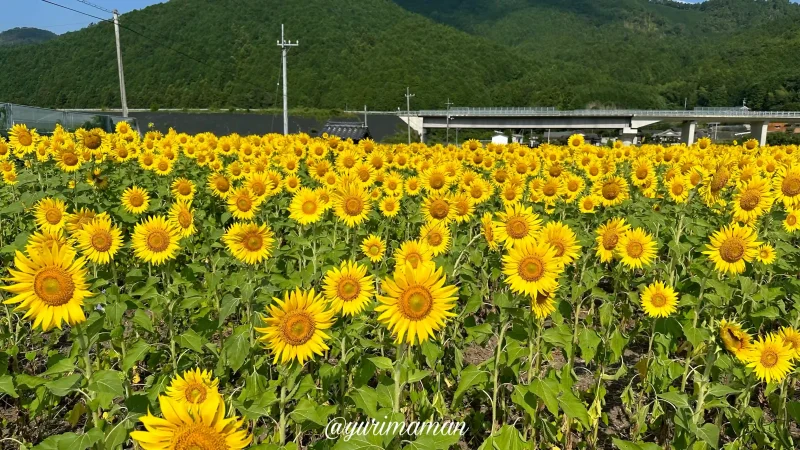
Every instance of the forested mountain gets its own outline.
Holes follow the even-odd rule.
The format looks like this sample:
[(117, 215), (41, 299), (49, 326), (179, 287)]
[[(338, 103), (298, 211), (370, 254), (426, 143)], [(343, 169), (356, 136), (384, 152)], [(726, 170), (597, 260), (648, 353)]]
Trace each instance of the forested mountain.
[[(737, 105), (745, 98), (753, 109), (800, 109), (800, 7), (785, 0), (712, 0), (696, 5), (657, 0), (203, 0), (174, 0), (122, 15), (122, 40), (130, 107), (265, 107), (278, 105), (279, 48), (275, 44), (283, 22), (289, 39), (300, 39), (300, 47), (289, 51), (290, 104), (307, 107), (393, 109), (405, 106), (405, 85), (416, 94), (411, 107), (439, 108), (448, 97), (459, 106), (551, 106), (573, 108), (604, 106), (660, 108)], [(35, 47), (0, 48), (0, 101), (59, 107), (112, 107), (119, 104), (113, 26), (102, 22)]]
[(45, 30), (35, 28), (21, 27), (0, 32), (0, 47), (9, 46), (13, 46), (35, 44), (47, 41), (57, 37), (55, 33)]

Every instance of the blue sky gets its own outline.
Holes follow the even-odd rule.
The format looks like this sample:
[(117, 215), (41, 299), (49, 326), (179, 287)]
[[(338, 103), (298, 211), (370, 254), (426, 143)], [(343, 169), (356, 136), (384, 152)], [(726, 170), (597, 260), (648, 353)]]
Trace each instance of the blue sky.
[[(46, 3), (40, 0), (2, 0), (2, 14), (0, 14), (0, 31), (18, 27), (34, 27), (42, 29), (46, 29), (58, 34), (80, 29), (98, 20)], [(110, 10), (116, 9), (121, 13), (143, 8), (150, 5), (162, 2), (157, 0), (87, 0), (87, 2)], [(50, 0), (50, 1), (99, 17), (111, 19), (111, 14), (105, 12), (92, 7), (77, 0)]]

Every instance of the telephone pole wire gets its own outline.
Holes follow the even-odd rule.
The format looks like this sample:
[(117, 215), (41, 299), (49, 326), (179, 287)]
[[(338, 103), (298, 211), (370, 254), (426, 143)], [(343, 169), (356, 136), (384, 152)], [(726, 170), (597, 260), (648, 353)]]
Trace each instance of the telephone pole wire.
[(122, 112), (123, 117), (128, 117), (128, 109), (126, 95), (124, 74), (120, 40), (119, 19), (118, 11), (116, 9), (112, 11), (113, 17), (115, 32), (118, 66)]
[(410, 121), (411, 117), (410, 112), (410, 99), (416, 95), (410, 93), (410, 89), (411, 88), (407, 87), (406, 97), (407, 101), (407, 114), (408, 136), (408, 145), (410, 145), (411, 139), (411, 134)]
[(287, 81), (287, 55), (290, 48), (299, 46), (299, 40), (293, 43), (284, 39), (284, 26), (282, 23), (281, 28), (281, 39), (278, 43), (278, 45), (282, 50), (282, 62), (283, 96), (283, 107), (284, 135), (289, 135), (288, 114), (288, 104)]

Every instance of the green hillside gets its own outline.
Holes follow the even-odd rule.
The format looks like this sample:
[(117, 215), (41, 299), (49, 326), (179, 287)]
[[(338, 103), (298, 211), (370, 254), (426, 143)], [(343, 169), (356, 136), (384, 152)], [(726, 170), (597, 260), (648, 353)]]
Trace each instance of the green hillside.
[[(325, 108), (363, 107), (390, 109), (405, 106), (404, 89), (408, 84), (415, 94), (413, 107), (439, 108), (449, 96), (457, 105), (550, 106), (573, 108), (603, 106), (681, 109), (688, 98), (688, 107), (739, 105), (744, 97), (754, 109), (800, 109), (800, 34), (800, 7), (785, 0), (711, 0), (700, 5), (640, 0), (396, 0), (174, 0), (122, 15), (122, 33), (129, 107), (268, 107), (278, 105), (279, 48), (275, 44), (282, 23), (286, 24), (288, 38), (301, 40), (301, 46), (290, 52), (290, 93), (293, 106)], [(54, 107), (113, 107), (119, 104), (113, 29), (109, 23), (100, 23), (34, 47), (0, 48), (0, 100)], [(201, 63), (171, 51), (163, 45), (176, 49)]]
[(45, 30), (35, 28), (21, 27), (0, 32), (0, 47), (26, 45), (42, 43), (58, 36), (55, 33)]

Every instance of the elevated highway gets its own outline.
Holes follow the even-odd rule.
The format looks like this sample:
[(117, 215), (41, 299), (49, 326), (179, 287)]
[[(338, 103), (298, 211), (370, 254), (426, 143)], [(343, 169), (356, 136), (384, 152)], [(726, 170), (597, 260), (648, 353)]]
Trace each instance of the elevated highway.
[[(544, 129), (618, 129), (623, 142), (627, 144), (636, 144), (636, 137), (639, 129), (663, 121), (682, 123), (682, 141), (689, 145), (694, 142), (696, 125), (702, 123), (750, 124), (753, 137), (759, 141), (761, 145), (765, 145), (768, 126), (770, 122), (800, 122), (800, 112), (766, 111), (754, 111), (744, 108), (729, 109), (725, 108), (699, 108), (692, 110), (608, 110), (600, 109), (563, 111), (552, 108), (451, 108), (447, 110), (434, 110), (369, 112), (369, 114), (384, 114), (395, 115), (411, 126), (419, 135), (424, 143), (427, 129), (457, 128), (462, 129), (512, 129), (521, 130)], [(355, 114), (363, 114), (363, 111), (348, 111)]]

